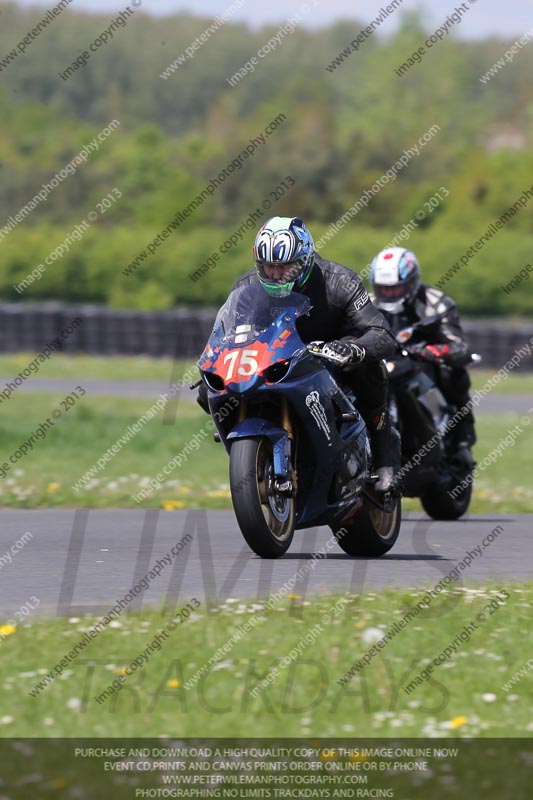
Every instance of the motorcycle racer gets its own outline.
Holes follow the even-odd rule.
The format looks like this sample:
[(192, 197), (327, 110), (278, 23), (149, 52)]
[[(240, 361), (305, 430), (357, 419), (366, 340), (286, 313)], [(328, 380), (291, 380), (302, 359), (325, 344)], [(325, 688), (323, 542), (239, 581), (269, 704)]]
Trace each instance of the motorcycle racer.
[[(310, 314), (297, 319), (298, 332), (303, 342), (310, 345), (314, 354), (343, 370), (345, 382), (356, 394), (359, 410), (367, 425), (373, 457), (373, 467), (378, 476), (374, 489), (383, 493), (390, 489), (400, 462), (399, 436), (390, 423), (388, 409), (388, 376), (383, 360), (393, 354), (398, 346), (384, 316), (373, 304), (359, 276), (351, 269), (323, 258), (315, 252), (313, 239), (305, 223), (298, 217), (273, 217), (260, 228), (254, 243), (255, 269), (251, 269), (237, 280), (233, 289), (259, 282), (270, 295), (282, 297), (293, 291), (302, 293), (309, 297), (312, 306)], [(206, 388), (202, 385), (199, 390), (198, 403), (208, 412)]]
[(469, 404), (471, 383), (469, 374), (465, 366), (470, 360), (468, 346), (455, 302), (438, 289), (427, 284), (421, 283), (420, 265), (414, 253), (402, 247), (391, 247), (382, 251), (373, 259), (370, 276), (373, 290), (372, 298), (375, 305), (382, 311), (395, 334), (420, 320), (437, 314), (444, 315), (440, 321), (431, 342), (422, 342), (416, 352), (425, 362), (435, 365), (440, 388), (447, 402), (454, 405), (463, 412), (455, 427), (454, 437), (457, 449), (470, 448), (476, 441), (473, 413)]

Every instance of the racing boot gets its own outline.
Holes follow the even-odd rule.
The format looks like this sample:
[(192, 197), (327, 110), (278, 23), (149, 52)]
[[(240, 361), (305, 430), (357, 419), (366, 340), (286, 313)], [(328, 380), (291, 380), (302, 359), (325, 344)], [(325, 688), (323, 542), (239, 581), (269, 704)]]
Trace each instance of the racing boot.
[(475, 422), (474, 415), (470, 409), (456, 424), (454, 434), (454, 439), (457, 449), (471, 448), (477, 442), (477, 437), (475, 431)]
[(373, 471), (378, 475), (378, 480), (374, 485), (374, 489), (379, 492), (388, 492), (393, 489), (398, 490), (395, 479), (399, 471), (401, 463), (400, 442), (400, 437), (398, 432), (391, 424), (388, 410), (378, 414), (374, 414), (370, 419), (366, 420), (369, 435), (372, 454)]

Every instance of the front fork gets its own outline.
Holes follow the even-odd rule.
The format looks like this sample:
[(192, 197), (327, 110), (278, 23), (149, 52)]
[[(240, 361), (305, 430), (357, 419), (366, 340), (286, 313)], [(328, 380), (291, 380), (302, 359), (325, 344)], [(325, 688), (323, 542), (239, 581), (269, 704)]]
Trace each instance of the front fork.
[(237, 425), (228, 435), (228, 440), (246, 438), (267, 437), (271, 443), (273, 454), (273, 484), (276, 491), (283, 495), (294, 497), (296, 493), (296, 474), (292, 466), (291, 457), (292, 446), (290, 442), (294, 440), (293, 428), (287, 398), (281, 398), (281, 423), (279, 427), (263, 419), (247, 416), (247, 401), (241, 398)]
[(288, 448), (288, 463), (289, 477), (280, 479), (276, 476), (275, 487), (280, 494), (290, 497), (295, 497), (297, 489), (297, 477), (291, 461), (291, 452), (293, 448), (294, 437), (292, 423), (290, 416), (290, 411), (288, 402), (286, 398), (282, 396), (281, 401), (281, 426), (287, 433), (288, 440), (286, 444)]

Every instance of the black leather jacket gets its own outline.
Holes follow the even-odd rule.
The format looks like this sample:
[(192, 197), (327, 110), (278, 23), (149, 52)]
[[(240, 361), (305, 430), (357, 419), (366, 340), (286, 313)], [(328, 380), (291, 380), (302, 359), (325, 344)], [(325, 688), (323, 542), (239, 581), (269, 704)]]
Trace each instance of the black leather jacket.
[(459, 314), (455, 302), (451, 298), (438, 289), (427, 284), (421, 284), (413, 303), (402, 312), (397, 315), (382, 311), (395, 334), (399, 331), (422, 319), (438, 314), (444, 314), (443, 318), (428, 344), (447, 344), (449, 348), (447, 355), (442, 359), (452, 367), (461, 367), (469, 361), (469, 349), (467, 340), (461, 325)]
[[(309, 315), (300, 317), (297, 321), (297, 329), (305, 344), (316, 340), (330, 341), (343, 338), (357, 341), (365, 350), (365, 361), (375, 361), (392, 356), (397, 346), (389, 325), (384, 316), (372, 303), (360, 277), (352, 270), (335, 262), (326, 260), (315, 253), (315, 264), (308, 280), (300, 292), (309, 297), (312, 307)], [(253, 268), (238, 279), (233, 288), (258, 282), (257, 272)]]

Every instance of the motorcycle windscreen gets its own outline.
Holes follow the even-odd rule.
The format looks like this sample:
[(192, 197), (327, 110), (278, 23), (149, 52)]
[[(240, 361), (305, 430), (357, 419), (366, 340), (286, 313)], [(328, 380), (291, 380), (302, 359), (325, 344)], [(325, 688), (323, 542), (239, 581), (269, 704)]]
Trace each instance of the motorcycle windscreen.
[[(295, 322), (298, 317), (308, 313), (311, 307), (309, 299), (303, 295), (292, 293), (284, 297), (271, 297), (258, 283), (238, 288), (232, 291), (226, 302), (218, 312), (212, 334), (199, 362), (200, 369), (213, 371), (220, 375), (226, 384), (248, 380), (279, 359), (279, 348), (295, 329)], [(245, 348), (253, 343), (257, 343), (254, 350)], [(272, 341), (266, 332), (272, 327)], [(279, 332), (280, 322), (283, 330)]]
[(311, 306), (309, 298), (303, 295), (293, 292), (284, 297), (272, 297), (264, 290), (260, 284), (253, 284), (237, 288), (232, 291), (226, 302), (219, 311), (215, 320), (214, 331), (224, 345), (233, 344), (246, 344), (256, 339), (275, 322), (284, 313), (293, 312), (295, 319), (309, 312)]

